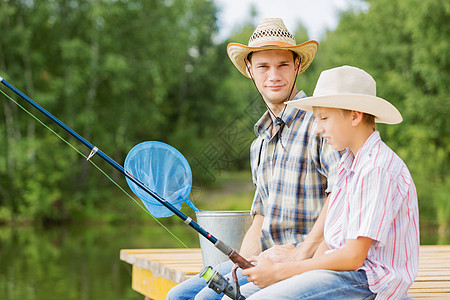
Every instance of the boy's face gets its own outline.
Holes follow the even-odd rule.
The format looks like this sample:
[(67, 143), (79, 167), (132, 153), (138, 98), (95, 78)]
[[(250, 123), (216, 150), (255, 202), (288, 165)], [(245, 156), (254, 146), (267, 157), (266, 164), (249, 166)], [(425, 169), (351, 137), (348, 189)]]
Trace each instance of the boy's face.
[(295, 76), (298, 65), (298, 59), (294, 61), (293, 54), (291, 51), (285, 50), (266, 50), (252, 53), (250, 68), (251, 76), (254, 80), (257, 87), (264, 99), (269, 103), (275, 104), (280, 104), (290, 99), (290, 95), (289, 95), (294, 84)]
[(317, 133), (321, 134), (327, 141), (328, 144), (332, 146), (333, 149), (339, 151), (351, 146), (352, 139), (353, 133), (352, 118), (352, 114), (336, 108), (314, 107), (314, 114), (317, 120)]

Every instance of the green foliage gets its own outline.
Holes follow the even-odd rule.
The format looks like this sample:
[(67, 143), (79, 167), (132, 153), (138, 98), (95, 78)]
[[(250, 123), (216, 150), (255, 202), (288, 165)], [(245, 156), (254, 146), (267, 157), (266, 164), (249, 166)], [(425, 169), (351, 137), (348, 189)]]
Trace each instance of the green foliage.
[[(54, 115), (120, 163), (132, 146), (144, 140), (159, 140), (169, 142), (184, 153), (195, 151), (200, 147), (193, 147), (195, 138), (219, 130), (223, 119), (203, 107), (227, 106), (215, 92), (226, 72), (220, 63), (214, 64), (210, 62), (225, 60), (211, 40), (216, 31), (215, 7), (209, 0), (137, 1), (88, 0), (64, 1), (15, 1), (1, 0), (0, 5), (0, 24), (2, 28), (0, 43), (0, 66), (2, 76), (34, 99)], [(113, 194), (110, 190), (115, 188), (99, 173), (92, 171), (92, 167), (3, 96), (0, 116), (6, 121), (0, 124), (0, 131), (4, 141), (0, 151), (0, 191), (0, 221), (63, 221), (97, 213), (96, 220), (106, 198)], [(81, 148), (75, 141), (61, 130), (56, 129), (62, 136)], [(106, 165), (105, 169), (117, 179), (118, 175)]]
[[(217, 33), (216, 8), (211, 0), (129, 1), (98, 0), (50, 1), (0, 0), (0, 69), (3, 77), (28, 94), (53, 114), (120, 163), (133, 146), (144, 140), (160, 140), (173, 145), (186, 156), (194, 173), (195, 190), (200, 190), (212, 183), (220, 185), (216, 177), (224, 171), (248, 169), (249, 146), (254, 137), (253, 126), (265, 108), (251, 81), (238, 72), (227, 57), (225, 49), (229, 41), (246, 44), (256, 22), (257, 6), (253, 10), (248, 22), (235, 27), (228, 41), (218, 44), (212, 42)], [(449, 183), (450, 145), (449, 103), (450, 61), (450, 3), (445, 0), (368, 0), (341, 14), (338, 29), (328, 32), (320, 44), (315, 61), (298, 79), (298, 88), (311, 95), (321, 70), (347, 64), (367, 70), (377, 81), (378, 95), (390, 101), (399, 108), (404, 118), (403, 124), (391, 126), (378, 125), (383, 138), (407, 163), (417, 186), (422, 220), (448, 225), (450, 218)], [(127, 215), (129, 200), (88, 163), (12, 103), (2, 96), (0, 134), (3, 143), (0, 147), (0, 222), (53, 221), (92, 219), (116, 222), (137, 216), (135, 211)], [(124, 187), (123, 177), (95, 157), (95, 161)], [(298, 43), (308, 40), (305, 28), (300, 24), (294, 31)], [(57, 129), (58, 133), (76, 144), (71, 137)]]
[[(447, 116), (450, 112), (450, 102), (448, 101), (450, 76), (450, 3), (444, 0), (401, 0), (393, 2), (388, 0), (370, 0), (366, 2), (355, 3), (354, 8), (341, 13), (339, 25), (336, 30), (327, 32), (325, 38), (320, 42), (319, 50), (313, 63), (306, 72), (300, 75), (297, 86), (311, 96), (320, 71), (342, 65), (351, 65), (359, 67), (370, 73), (377, 82), (377, 94), (397, 105), (405, 120), (399, 125), (378, 125), (385, 142), (405, 160), (412, 174), (418, 191), (421, 219), (429, 223), (440, 224), (444, 227), (450, 225), (450, 204), (448, 197), (450, 190), (448, 165), (450, 165), (450, 125)], [(241, 93), (249, 89), (249, 84), (239, 78), (232, 77), (233, 72), (228, 79), (230, 87), (235, 85)], [(254, 26), (244, 26), (241, 35), (237, 34), (230, 40), (245, 43)], [(296, 41), (300, 43), (308, 39), (304, 28), (300, 25), (295, 31)]]
[(377, 94), (390, 101), (400, 109), (405, 122), (394, 126), (378, 126), (384, 139), (406, 162), (414, 178), (418, 192), (421, 216), (422, 220), (448, 225), (450, 221), (450, 203), (447, 198), (450, 192), (448, 165), (450, 165), (450, 124), (447, 116), (450, 112), (450, 102), (448, 101), (450, 76), (450, 2), (443, 0), (401, 0), (393, 2), (388, 0), (368, 0), (368, 11), (363, 12), (356, 10), (343, 13), (337, 31), (327, 33), (326, 39), (321, 44), (322, 53), (316, 62), (322, 70), (345, 64), (357, 66), (369, 72), (377, 82)]

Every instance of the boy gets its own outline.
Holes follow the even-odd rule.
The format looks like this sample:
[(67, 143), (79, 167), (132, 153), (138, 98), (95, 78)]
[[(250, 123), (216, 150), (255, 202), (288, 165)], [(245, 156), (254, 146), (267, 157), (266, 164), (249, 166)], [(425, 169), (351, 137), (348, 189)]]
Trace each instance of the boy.
[(260, 256), (251, 259), (258, 266), (242, 271), (251, 282), (240, 289), (244, 296), (252, 295), (250, 299), (403, 299), (417, 274), (419, 257), (419, 217), (416, 190), (410, 174), (405, 164), (381, 139), (374, 122), (393, 124), (399, 123), (403, 120), (397, 109), (386, 100), (376, 97), (376, 84), (373, 78), (363, 70), (348, 66), (344, 66), (321, 72), (313, 97), (288, 102), (288, 105), (305, 110), (313, 110), (318, 122), (317, 130), (335, 150), (347, 149), (339, 165), (338, 175), (330, 197), (324, 228), (324, 240), (311, 259), (281, 263), (275, 263)]

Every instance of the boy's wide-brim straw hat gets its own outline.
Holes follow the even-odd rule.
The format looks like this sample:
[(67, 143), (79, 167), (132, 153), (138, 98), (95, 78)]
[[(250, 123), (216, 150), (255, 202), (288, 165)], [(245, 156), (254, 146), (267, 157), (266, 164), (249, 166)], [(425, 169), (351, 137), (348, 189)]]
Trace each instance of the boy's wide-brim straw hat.
[(245, 60), (251, 52), (277, 49), (280, 50), (289, 50), (294, 52), (301, 58), (301, 67), (299, 71), (299, 74), (306, 70), (309, 66), (314, 58), (318, 48), (318, 42), (311, 40), (298, 45), (297, 46), (295, 39), (285, 26), (281, 18), (268, 18), (262, 20), (253, 33), (247, 45), (235, 43), (230, 43), (227, 47), (227, 52), (232, 62), (241, 73), (247, 77), (249, 77), (246, 71), (246, 64)]
[(313, 94), (314, 96), (286, 102), (286, 104), (303, 110), (312, 111), (314, 107), (321, 107), (338, 108), (363, 112), (375, 116), (375, 122), (379, 123), (396, 124), (402, 122), (402, 117), (400, 113), (392, 104), (385, 100), (376, 96), (376, 83), (372, 76), (363, 70), (355, 67), (347, 66), (343, 66), (323, 71), (320, 75)]

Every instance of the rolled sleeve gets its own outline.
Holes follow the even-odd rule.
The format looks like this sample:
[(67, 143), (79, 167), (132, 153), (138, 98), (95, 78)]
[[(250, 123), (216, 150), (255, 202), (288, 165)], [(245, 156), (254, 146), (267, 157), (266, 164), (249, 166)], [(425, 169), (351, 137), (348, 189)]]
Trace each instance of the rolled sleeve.
[(251, 215), (254, 217), (256, 214), (265, 215), (264, 210), (264, 208), (261, 197), (260, 197), (258, 192), (256, 190), (254, 197), (251, 209)]

